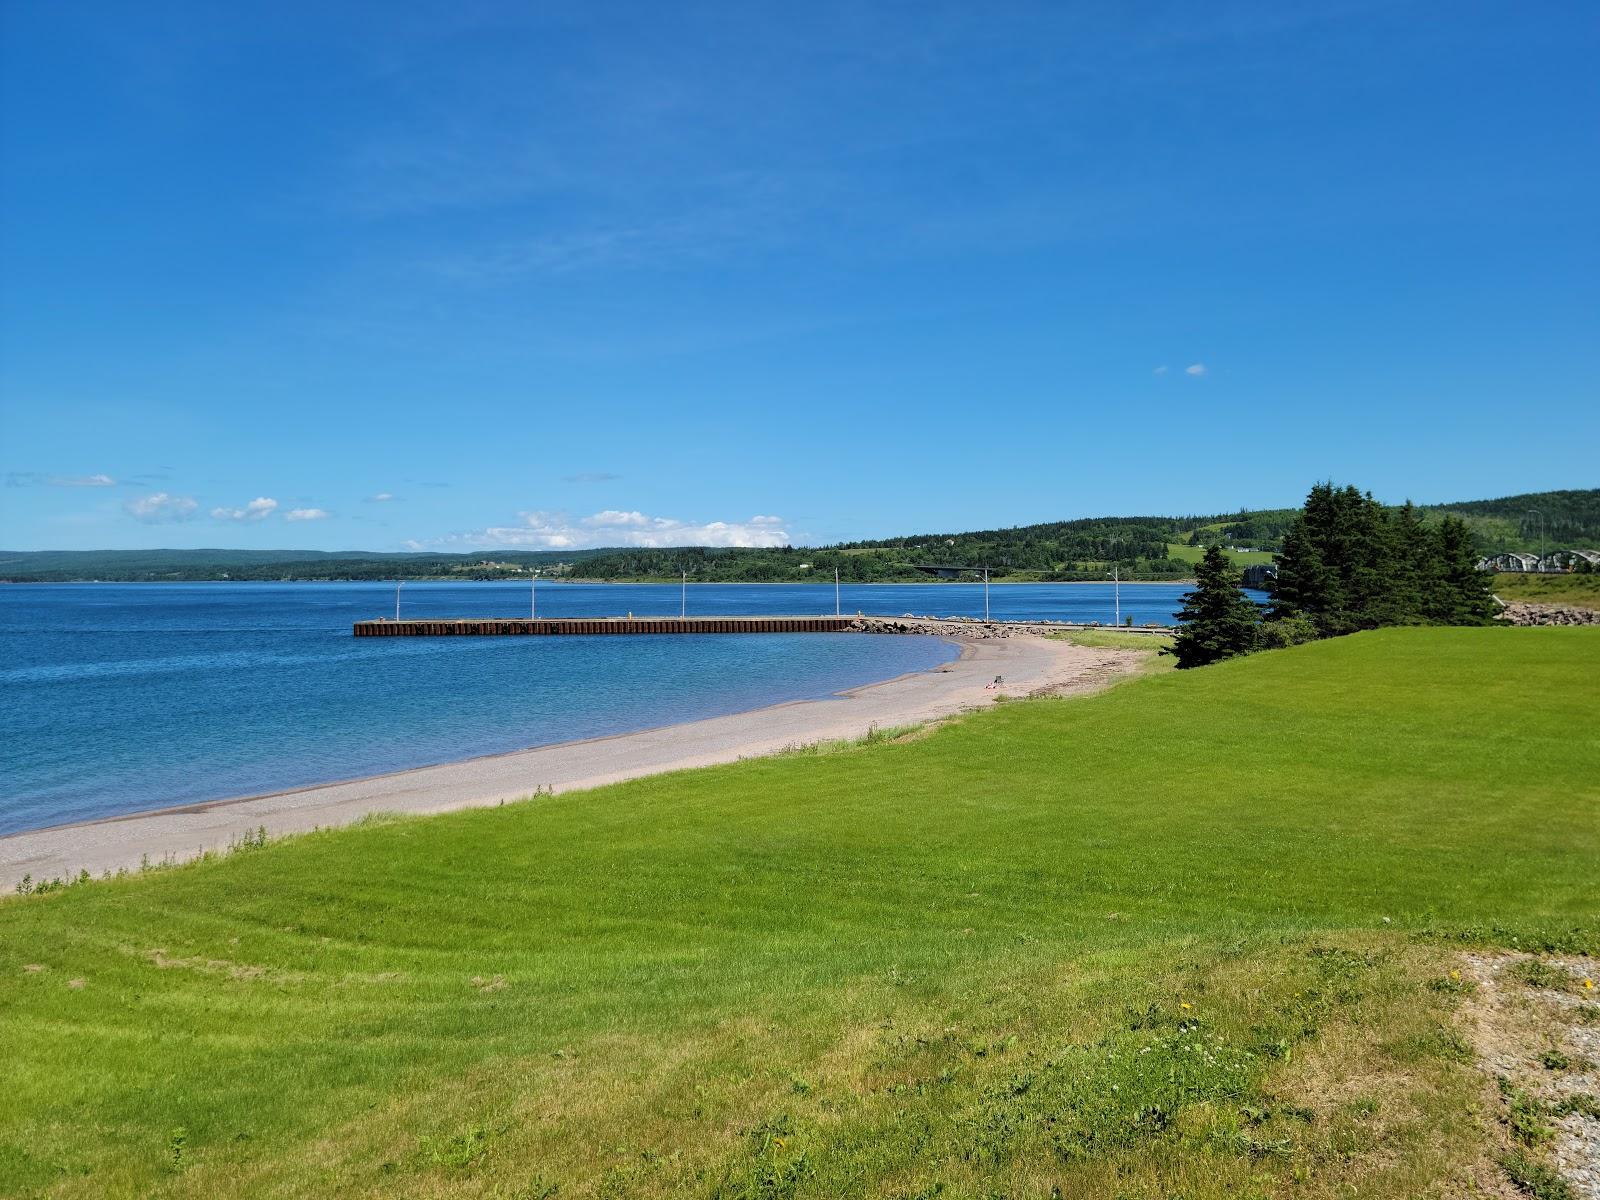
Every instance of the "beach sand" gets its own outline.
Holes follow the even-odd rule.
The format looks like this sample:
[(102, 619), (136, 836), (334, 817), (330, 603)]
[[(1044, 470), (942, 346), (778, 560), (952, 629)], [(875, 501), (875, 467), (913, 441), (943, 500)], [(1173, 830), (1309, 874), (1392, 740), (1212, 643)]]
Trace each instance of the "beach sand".
[[(851, 690), (823, 700), (793, 702), (727, 716), (252, 797), (207, 802), (0, 837), (0, 888), (11, 890), (26, 874), (36, 881), (137, 868), (143, 863), (177, 862), (222, 849), (263, 827), (270, 837), (344, 825), (374, 813), (426, 814), (503, 803), (544, 791), (567, 792), (662, 772), (730, 762), (818, 742), (859, 738), (878, 728), (924, 723), (993, 703), (995, 698), (1092, 690), (1139, 661), (1136, 652), (1084, 648), (1038, 636), (952, 640), (961, 645), (961, 658), (943, 666)], [(997, 675), (1005, 677), (999, 690), (987, 690)]]

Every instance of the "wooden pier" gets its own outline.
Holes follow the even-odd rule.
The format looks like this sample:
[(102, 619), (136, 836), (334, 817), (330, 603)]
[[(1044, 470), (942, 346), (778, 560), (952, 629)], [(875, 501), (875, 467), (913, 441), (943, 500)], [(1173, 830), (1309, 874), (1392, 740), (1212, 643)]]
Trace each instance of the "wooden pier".
[(743, 617), (701, 617), (521, 618), (373, 620), (354, 622), (353, 635), (359, 637), (432, 637), (441, 636), (703, 634), (847, 632), (859, 626), (854, 616), (788, 617), (747, 616)]

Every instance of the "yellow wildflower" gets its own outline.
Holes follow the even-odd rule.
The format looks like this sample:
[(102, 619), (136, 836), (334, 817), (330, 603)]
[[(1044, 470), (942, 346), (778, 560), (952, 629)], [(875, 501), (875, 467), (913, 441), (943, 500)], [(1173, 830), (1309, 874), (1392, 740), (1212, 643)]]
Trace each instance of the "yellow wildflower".
[(1187, 1002), (1181, 1002), (1180, 1007), (1185, 1010), (1191, 1009), (1191, 1004)]

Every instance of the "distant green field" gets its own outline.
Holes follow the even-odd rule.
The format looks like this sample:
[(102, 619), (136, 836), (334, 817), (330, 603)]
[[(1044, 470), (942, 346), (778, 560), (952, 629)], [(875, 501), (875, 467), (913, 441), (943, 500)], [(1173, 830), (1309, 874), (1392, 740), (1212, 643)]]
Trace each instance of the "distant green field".
[(1453, 952), (1462, 943), (1600, 951), (1597, 694), (1600, 630), (1396, 629), (1135, 679), (1089, 699), (1013, 702), (934, 730), (825, 754), (780, 756), (492, 809), (324, 832), (193, 866), (0, 902), (0, 1193), (43, 1196), (924, 1197), (1398, 1197), (1478, 1194), (1504, 1132), (1454, 1021)]
[[(1169, 558), (1189, 563), (1198, 563), (1204, 552), (1204, 547), (1170, 543), (1166, 546)], [(1226, 550), (1228, 557), (1237, 565), (1242, 566), (1272, 563), (1274, 556), (1271, 552), (1261, 551), (1243, 552)]]
[(1496, 575), (1493, 590), (1502, 600), (1560, 604), (1600, 610), (1600, 575), (1536, 575), (1511, 573)]

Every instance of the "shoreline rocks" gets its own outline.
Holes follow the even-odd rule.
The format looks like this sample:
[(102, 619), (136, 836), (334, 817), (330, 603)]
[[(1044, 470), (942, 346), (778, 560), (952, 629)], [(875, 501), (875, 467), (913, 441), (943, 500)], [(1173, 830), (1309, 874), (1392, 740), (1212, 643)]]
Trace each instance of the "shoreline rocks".
[(977, 640), (1027, 635), (1047, 635), (1068, 630), (1101, 629), (1117, 632), (1138, 633), (1158, 633), (1171, 632), (1167, 627), (1152, 624), (1136, 627), (1044, 621), (1026, 622), (983, 620), (975, 618), (932, 618), (907, 614), (901, 617), (857, 617), (850, 625), (850, 631), (867, 633), (936, 636), (956, 636)]
[(1600, 611), (1566, 605), (1519, 602), (1509, 603), (1499, 615), (1499, 619), (1514, 626), (1591, 626), (1600, 625)]

